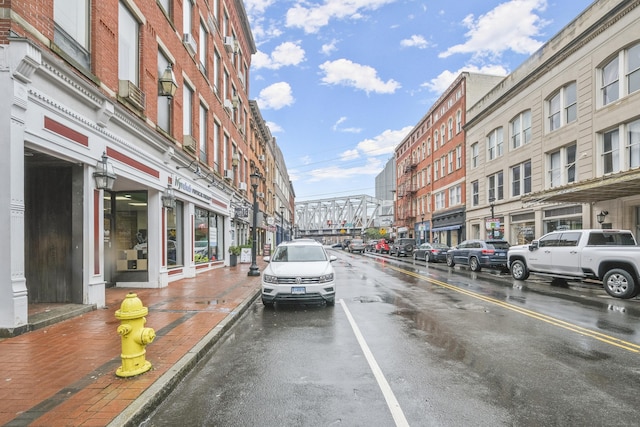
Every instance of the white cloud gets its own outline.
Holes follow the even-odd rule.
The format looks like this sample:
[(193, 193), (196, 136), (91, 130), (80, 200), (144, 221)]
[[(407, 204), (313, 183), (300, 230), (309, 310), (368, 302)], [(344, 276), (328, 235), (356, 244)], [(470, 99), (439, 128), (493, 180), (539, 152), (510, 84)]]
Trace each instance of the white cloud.
[(333, 39), (330, 43), (323, 44), (321, 48), (321, 53), (328, 56), (332, 53), (337, 50), (337, 40)]
[(266, 124), (273, 135), (275, 133), (280, 133), (284, 132), (284, 130), (281, 126), (274, 122), (268, 121), (267, 120)]
[(291, 86), (285, 82), (277, 82), (261, 90), (257, 99), (257, 103), (261, 109), (272, 109), (277, 110), (293, 104), (295, 100), (292, 94)]
[(465, 34), (467, 42), (453, 46), (438, 55), (443, 58), (456, 54), (466, 54), (471, 53), (478, 57), (484, 57), (488, 56), (499, 57), (503, 51), (510, 50), (519, 54), (530, 54), (536, 51), (543, 43), (533, 38), (541, 34), (541, 29), (549, 23), (541, 18), (535, 13), (545, 11), (547, 4), (546, 0), (512, 0), (501, 4), (492, 10), (476, 19), (473, 15), (468, 15), (461, 24), (469, 29)]
[(383, 166), (382, 161), (377, 158), (369, 158), (365, 164), (352, 167), (346, 167), (343, 165), (337, 166), (332, 166), (325, 168), (318, 168), (306, 173), (305, 174), (309, 182), (314, 182), (332, 180), (336, 180), (345, 181), (343, 180), (365, 175), (368, 176), (374, 176), (380, 173)]
[(421, 86), (438, 95), (442, 94), (458, 76), (462, 72), (466, 72), (486, 74), (500, 76), (505, 76), (509, 74), (509, 70), (505, 69), (502, 65), (489, 65), (481, 67), (473, 66), (466, 66), (456, 71), (452, 71), (446, 70), (441, 73), (435, 78), (422, 84)]
[(321, 28), (327, 25), (331, 19), (363, 19), (362, 11), (375, 10), (384, 5), (393, 3), (398, 0), (325, 0), (323, 4), (318, 5), (306, 6), (301, 2), (297, 4), (286, 12), (286, 26), (291, 27), (302, 28), (307, 33), (316, 33)]
[(327, 61), (319, 66), (324, 73), (322, 80), (323, 83), (331, 85), (341, 85), (348, 86), (365, 91), (367, 94), (371, 92), (378, 93), (393, 93), (402, 86), (399, 83), (391, 79), (385, 82), (380, 79), (377, 75), (377, 71), (372, 67), (354, 63), (346, 58), (333, 61)]
[(413, 126), (407, 126), (398, 130), (386, 130), (380, 134), (371, 139), (366, 139), (357, 144), (357, 148), (362, 154), (369, 157), (376, 156), (386, 155), (394, 153), (395, 148), (406, 136), (413, 128)]
[[(407, 126), (398, 130), (385, 130), (380, 134), (371, 139), (366, 139), (357, 144), (356, 148), (344, 151), (339, 158), (343, 163), (339, 165), (334, 164), (330, 166), (322, 168), (317, 168), (303, 174), (309, 182), (314, 182), (331, 179), (338, 179), (342, 180), (362, 176), (374, 176), (379, 174), (387, 160), (389, 154), (394, 153), (395, 148), (406, 136), (413, 128), (413, 126)], [(367, 158), (365, 162), (352, 167), (345, 166), (344, 162), (352, 161), (363, 158)], [(337, 122), (343, 122), (342, 118)]]
[(340, 154), (340, 160), (345, 161), (349, 161), (357, 159), (360, 157), (359, 153), (357, 149), (351, 149), (353, 150), (348, 150)]
[(305, 60), (305, 51), (300, 47), (298, 43), (290, 42), (284, 42), (276, 47), (270, 55), (264, 53), (259, 50), (252, 58), (252, 66), (256, 69), (265, 68), (277, 70), (278, 69), (285, 66), (294, 66), (299, 64)]
[(409, 39), (405, 39), (401, 40), (400, 45), (403, 47), (415, 47), (420, 49), (424, 49), (428, 47), (429, 47), (429, 43), (427, 41), (423, 36), (419, 35), (412, 35)]
[(244, 3), (245, 9), (248, 15), (263, 14), (268, 7), (274, 4), (277, 0), (245, 0)]
[(333, 125), (332, 129), (335, 131), (347, 133), (359, 133), (363, 130), (361, 128), (351, 127), (341, 127), (342, 123), (346, 122), (347, 118), (343, 116)]

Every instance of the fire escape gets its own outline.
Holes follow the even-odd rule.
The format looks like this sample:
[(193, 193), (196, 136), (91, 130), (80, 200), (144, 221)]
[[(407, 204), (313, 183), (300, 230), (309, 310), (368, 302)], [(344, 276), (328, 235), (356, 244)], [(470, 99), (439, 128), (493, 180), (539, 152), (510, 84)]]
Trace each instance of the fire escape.
[(418, 189), (416, 184), (417, 180), (416, 171), (418, 163), (412, 156), (405, 166), (397, 187), (398, 207), (396, 216), (398, 227), (406, 227), (410, 230), (413, 230), (416, 219), (416, 210), (417, 208), (416, 193)]

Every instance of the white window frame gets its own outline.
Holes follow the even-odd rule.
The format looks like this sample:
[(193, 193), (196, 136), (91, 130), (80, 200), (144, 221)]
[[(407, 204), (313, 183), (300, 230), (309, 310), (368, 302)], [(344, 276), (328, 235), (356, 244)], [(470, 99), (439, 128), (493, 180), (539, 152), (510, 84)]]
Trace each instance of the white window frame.
[(183, 84), (183, 134), (193, 136), (193, 103), (194, 91), (185, 81)]
[(576, 156), (577, 146), (575, 142), (573, 143), (554, 151), (547, 153), (546, 158), (546, 175), (547, 177), (546, 188), (552, 188), (561, 186), (576, 182), (577, 180), (577, 160)]
[(495, 201), (500, 200), (504, 200), (504, 175), (503, 171), (499, 171), (487, 177), (487, 203), (490, 203), (490, 199), (493, 198)]
[(471, 200), (472, 206), (478, 206), (479, 204), (479, 181), (476, 180), (471, 183)]
[(525, 110), (519, 114), (510, 122), (511, 142), (511, 148), (516, 149), (531, 142), (531, 110)]
[(577, 83), (574, 81), (568, 83), (556, 91), (552, 93), (546, 102), (547, 119), (546, 128), (549, 133), (561, 128), (564, 126), (577, 120)]
[[(137, 86), (140, 87), (140, 68), (139, 45), (140, 23), (134, 14), (123, 1), (119, 1), (118, 18), (118, 80), (130, 81)], [(134, 25), (131, 29), (126, 27), (130, 24)]]
[(516, 198), (532, 192), (532, 164), (531, 160), (527, 160), (527, 161), (519, 164), (511, 168), (511, 197)]
[(488, 160), (494, 160), (503, 155), (503, 127), (498, 127), (490, 132), (486, 137), (487, 143), (487, 156)]
[(477, 168), (479, 165), (479, 144), (478, 142), (471, 144), (471, 168)]

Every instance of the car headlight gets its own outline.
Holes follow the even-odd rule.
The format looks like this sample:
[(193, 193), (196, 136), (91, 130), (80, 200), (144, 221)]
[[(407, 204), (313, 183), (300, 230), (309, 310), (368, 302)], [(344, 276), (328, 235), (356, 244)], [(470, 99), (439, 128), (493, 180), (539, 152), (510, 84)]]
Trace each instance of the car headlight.
[(278, 283), (278, 279), (277, 276), (263, 274), (263, 278), (264, 282), (273, 284), (277, 284)]
[(323, 275), (319, 277), (319, 283), (323, 283), (332, 282), (334, 279), (334, 274), (332, 273), (324, 275)]

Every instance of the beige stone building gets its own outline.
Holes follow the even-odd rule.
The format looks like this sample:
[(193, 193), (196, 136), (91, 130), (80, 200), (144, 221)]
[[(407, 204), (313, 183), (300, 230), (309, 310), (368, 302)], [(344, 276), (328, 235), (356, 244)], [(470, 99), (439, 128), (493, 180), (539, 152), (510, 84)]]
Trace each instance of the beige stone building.
[(638, 235), (640, 230), (640, 31), (640, 2), (627, 0), (600, 0), (595, 2), (478, 102), (467, 110), (466, 136), (467, 194), (466, 227), (469, 238), (486, 238), (493, 232), (513, 244), (524, 243), (556, 229), (568, 229), (605, 227), (631, 229)]

